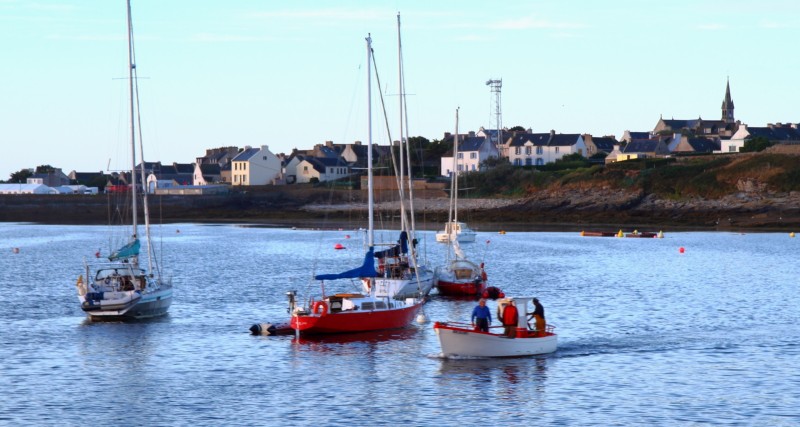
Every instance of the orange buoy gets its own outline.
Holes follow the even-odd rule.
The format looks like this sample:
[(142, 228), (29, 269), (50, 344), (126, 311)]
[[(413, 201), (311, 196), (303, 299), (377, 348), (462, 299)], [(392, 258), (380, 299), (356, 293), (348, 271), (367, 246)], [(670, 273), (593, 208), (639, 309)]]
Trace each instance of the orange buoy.
[(685, 248), (684, 247), (680, 247), (679, 249), (679, 253), (683, 254), (685, 252)]
[(335, 243), (334, 249), (338, 250), (345, 249), (345, 248), (342, 244), (338, 243), (336, 245)]

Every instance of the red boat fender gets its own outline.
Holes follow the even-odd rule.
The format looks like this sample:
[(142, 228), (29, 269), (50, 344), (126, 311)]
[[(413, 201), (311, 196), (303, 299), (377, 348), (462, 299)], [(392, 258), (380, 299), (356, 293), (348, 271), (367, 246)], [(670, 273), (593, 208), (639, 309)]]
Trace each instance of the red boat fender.
[(322, 317), (326, 316), (328, 313), (328, 306), (326, 302), (324, 301), (318, 301), (314, 303), (312, 310), (314, 314), (318, 314)]

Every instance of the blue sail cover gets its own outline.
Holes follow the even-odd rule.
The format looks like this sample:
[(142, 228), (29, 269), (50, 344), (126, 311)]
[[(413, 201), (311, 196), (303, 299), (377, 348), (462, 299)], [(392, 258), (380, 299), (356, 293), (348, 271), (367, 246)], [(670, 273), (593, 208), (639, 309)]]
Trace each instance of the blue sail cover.
[(408, 235), (406, 231), (402, 231), (400, 234), (400, 238), (397, 245), (385, 250), (381, 251), (375, 253), (375, 257), (381, 259), (388, 257), (396, 257), (408, 253)]
[(133, 257), (138, 256), (140, 248), (140, 242), (138, 238), (137, 238), (111, 254), (108, 258), (111, 262), (120, 259), (124, 259)]
[(331, 280), (352, 278), (371, 277), (377, 277), (377, 273), (375, 269), (374, 260), (374, 248), (370, 247), (365, 256), (363, 264), (359, 267), (337, 274), (322, 274), (314, 276), (316, 280)]

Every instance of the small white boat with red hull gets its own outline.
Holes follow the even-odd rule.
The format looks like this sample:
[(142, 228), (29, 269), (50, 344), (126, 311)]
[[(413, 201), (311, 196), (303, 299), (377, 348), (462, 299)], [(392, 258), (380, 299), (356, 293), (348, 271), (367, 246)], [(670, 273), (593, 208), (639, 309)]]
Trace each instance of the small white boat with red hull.
[(557, 348), (557, 335), (553, 332), (554, 326), (548, 325), (542, 331), (532, 330), (528, 324), (528, 312), (527, 308), (532, 297), (506, 298), (503, 303), (514, 305), (517, 309), (517, 325), (490, 327), (501, 328), (502, 333), (486, 332), (478, 331), (469, 324), (452, 322), (435, 322), (434, 328), (440, 343), (443, 357), (515, 357), (528, 356), (555, 352)]
[(446, 265), (437, 268), (435, 272), (435, 281), (437, 290), (440, 295), (449, 296), (481, 296), (486, 289), (487, 283), (487, 276), (483, 268), (483, 264), (478, 265), (471, 261), (464, 259), (457, 258), (452, 260)]

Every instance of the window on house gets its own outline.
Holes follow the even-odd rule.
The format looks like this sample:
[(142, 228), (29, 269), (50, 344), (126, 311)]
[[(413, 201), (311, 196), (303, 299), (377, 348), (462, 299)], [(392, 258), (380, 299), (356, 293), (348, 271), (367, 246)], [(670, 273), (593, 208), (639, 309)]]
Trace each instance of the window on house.
[(476, 159), (477, 157), (477, 153), (473, 152), (469, 154), (471, 159)]
[(474, 171), (476, 170), (476, 165), (474, 164), (471, 165), (471, 170)]
[(458, 153), (458, 159), (463, 159), (463, 153)]
[(544, 162), (542, 158), (537, 158), (536, 161), (536, 165), (544, 165)]
[(521, 147), (515, 147), (515, 153), (516, 155), (520, 155), (521, 153)]
[(539, 155), (543, 154), (543, 147), (539, 146), (537, 146), (536, 149), (536, 154)]
[(525, 153), (526, 155), (530, 155), (532, 151), (530, 146), (526, 147), (525, 148)]
[(525, 161), (526, 166), (530, 166), (534, 163), (532, 163), (532, 159), (530, 158), (526, 158)]
[(463, 165), (459, 164), (457, 167), (458, 172), (459, 171), (463, 171), (464, 167), (463, 169)]
[(521, 159), (517, 158), (515, 159), (514, 160), (514, 165), (517, 166), (521, 166)]
[(555, 147), (555, 153), (559, 153), (560, 151), (560, 147)]
[(734, 145), (730, 145), (729, 148), (729, 152), (736, 152), (737, 150), (736, 151), (736, 146)]

